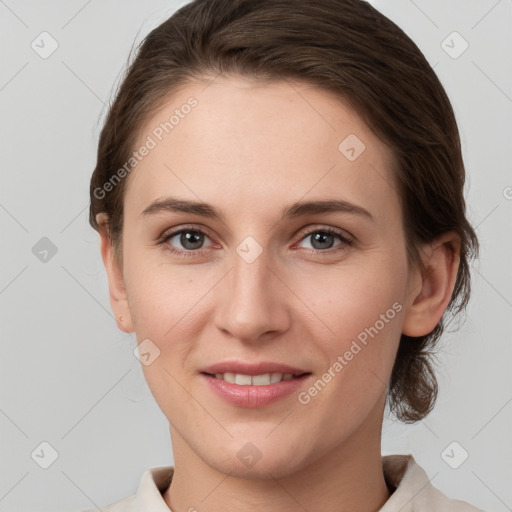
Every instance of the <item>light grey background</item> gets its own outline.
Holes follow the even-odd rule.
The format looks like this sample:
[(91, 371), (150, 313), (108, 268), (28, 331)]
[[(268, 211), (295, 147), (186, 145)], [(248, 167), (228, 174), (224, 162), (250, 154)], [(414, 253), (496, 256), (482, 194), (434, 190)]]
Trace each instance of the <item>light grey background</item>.
[[(99, 250), (99, 237), (87, 223), (89, 179), (95, 164), (96, 144), (107, 104), (132, 47), (183, 3), (159, 0), (141, 2), (116, 0), (30, 1), (0, 0), (0, 38), (1, 174), (0, 203), (1, 243), (0, 302), (1, 319), (0, 388), (0, 511), (73, 511), (105, 505), (135, 492), (142, 472), (148, 467), (173, 464), (168, 425), (146, 386), (138, 360), (134, 357), (135, 337), (118, 331), (109, 306), (107, 282)], [(410, 427), (385, 419), (382, 453), (412, 453), (438, 488), (450, 497), (466, 500), (483, 509), (499, 511), (512, 510), (512, 487), (511, 284), (512, 136), (512, 4), (510, 0), (376, 0), (371, 3), (402, 27), (418, 44), (446, 87), (459, 121), (468, 176), (467, 191), (469, 219), (475, 224), (482, 246), (481, 258), (473, 267), (473, 295), (464, 324), (458, 332), (444, 335), (439, 363), (440, 396), (435, 411), (424, 420)], [(30, 46), (34, 39), (41, 52), (51, 48), (51, 40), (39, 34), (45, 30), (58, 42), (58, 49), (45, 60)], [(58, 250), (45, 256), (38, 243), (45, 236)], [(50, 461), (51, 450), (40, 443), (47, 441), (59, 456), (47, 470), (38, 465)], [(470, 456), (455, 470), (447, 464), (462, 460), (465, 450)], [(452, 56), (463, 48), (464, 40), (470, 45), (457, 59)]]

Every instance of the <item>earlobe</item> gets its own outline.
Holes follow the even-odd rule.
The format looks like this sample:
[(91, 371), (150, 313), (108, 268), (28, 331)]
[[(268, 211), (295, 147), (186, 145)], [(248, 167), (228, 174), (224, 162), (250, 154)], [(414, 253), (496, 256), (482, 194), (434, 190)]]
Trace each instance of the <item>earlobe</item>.
[(101, 253), (107, 276), (109, 286), (110, 304), (115, 317), (118, 328), (126, 333), (130, 333), (134, 331), (126, 293), (124, 279), (122, 270), (114, 255), (114, 251), (109, 234), (108, 223), (108, 219), (105, 213), (100, 213), (95, 217), (99, 226)]
[(455, 232), (447, 232), (424, 249), (424, 260), (425, 271), (415, 282), (415, 287), (408, 292), (412, 298), (406, 309), (402, 329), (402, 333), (408, 336), (417, 337), (426, 335), (433, 331), (441, 318), (451, 299), (456, 280), (460, 258), (460, 238)]

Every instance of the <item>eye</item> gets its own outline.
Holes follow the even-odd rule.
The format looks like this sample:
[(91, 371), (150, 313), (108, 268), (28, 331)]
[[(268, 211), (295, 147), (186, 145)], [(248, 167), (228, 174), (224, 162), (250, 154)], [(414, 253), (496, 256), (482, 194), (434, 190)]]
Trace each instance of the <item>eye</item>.
[(336, 229), (324, 227), (325, 228), (318, 228), (308, 231), (301, 241), (311, 239), (311, 249), (318, 252), (328, 252), (325, 250), (331, 249), (336, 238), (340, 240), (339, 244), (333, 245), (336, 247), (341, 245), (343, 249), (354, 244), (354, 240), (350, 238), (340, 231), (336, 230)]
[(165, 234), (158, 244), (165, 244), (168, 250), (181, 256), (189, 256), (196, 255), (202, 247), (205, 237), (208, 238), (207, 234), (202, 230), (195, 228), (180, 228), (182, 229)]
[[(165, 246), (170, 252), (179, 256), (195, 256), (201, 253), (205, 238), (209, 238), (206, 232), (200, 229), (191, 227), (183, 227), (178, 230), (172, 231), (165, 234), (158, 243)], [(301, 242), (311, 238), (311, 245), (310, 249), (314, 252), (335, 252), (338, 250), (343, 250), (350, 246), (354, 245), (354, 239), (340, 231), (329, 227), (311, 229), (302, 237)], [(327, 251), (337, 246), (342, 246), (332, 251)], [(336, 238), (341, 242), (333, 245)]]

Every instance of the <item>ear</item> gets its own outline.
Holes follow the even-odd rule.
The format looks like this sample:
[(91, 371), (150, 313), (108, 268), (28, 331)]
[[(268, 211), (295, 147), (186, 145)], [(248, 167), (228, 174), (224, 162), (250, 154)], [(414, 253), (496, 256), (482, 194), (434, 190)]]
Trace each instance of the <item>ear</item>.
[(402, 333), (408, 336), (417, 337), (429, 334), (437, 325), (450, 301), (455, 284), (460, 260), (460, 238), (455, 232), (447, 232), (430, 244), (425, 246), (422, 257), (426, 271), (421, 276), (418, 269), (415, 273), (415, 278), (410, 281), (411, 286), (408, 293), (413, 297), (411, 302), (407, 306), (402, 327)]
[(100, 234), (101, 254), (106, 271), (109, 285), (110, 301), (111, 307), (116, 319), (117, 326), (125, 333), (134, 332), (132, 320), (127, 299), (122, 269), (114, 256), (114, 250), (110, 239), (108, 227), (108, 216), (104, 213), (99, 213), (96, 217), (97, 222), (100, 227), (99, 234)]

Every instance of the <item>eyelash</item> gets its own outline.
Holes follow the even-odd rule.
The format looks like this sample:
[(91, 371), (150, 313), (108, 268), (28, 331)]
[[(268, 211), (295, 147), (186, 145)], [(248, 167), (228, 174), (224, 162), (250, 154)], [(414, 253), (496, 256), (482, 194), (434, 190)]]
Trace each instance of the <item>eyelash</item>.
[[(327, 227), (322, 228), (315, 228), (306, 232), (300, 240), (300, 243), (309, 236), (317, 232), (337, 236), (342, 243), (335, 247), (346, 245), (340, 249), (332, 248), (324, 250), (314, 249), (305, 249), (308, 251), (316, 253), (326, 253), (331, 254), (339, 250), (343, 250), (354, 245), (355, 240), (344, 235), (339, 231), (333, 228)], [(158, 241), (158, 245), (164, 245), (172, 238), (177, 235), (186, 232), (192, 232), (201, 234), (208, 237), (208, 233), (200, 229), (193, 227), (184, 227), (177, 230), (164, 234), (162, 238)], [(204, 249), (188, 250), (182, 250), (176, 249), (169, 245), (165, 249), (180, 257), (186, 257), (197, 256)]]

